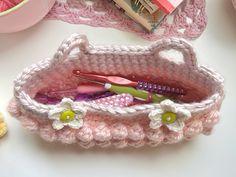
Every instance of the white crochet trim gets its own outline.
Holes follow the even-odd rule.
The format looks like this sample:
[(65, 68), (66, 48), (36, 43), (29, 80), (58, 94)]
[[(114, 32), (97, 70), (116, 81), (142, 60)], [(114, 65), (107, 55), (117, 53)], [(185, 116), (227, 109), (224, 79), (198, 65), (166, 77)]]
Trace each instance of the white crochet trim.
[[(149, 47), (133, 46), (89, 46), (86, 36), (74, 34), (68, 39), (63, 42), (56, 53), (52, 59), (48, 58), (42, 61), (27, 68), (19, 75), (15, 81), (15, 85), (14, 90), (15, 96), (18, 101), (23, 108), (27, 110), (40, 115), (46, 118), (50, 111), (56, 108), (56, 105), (47, 105), (41, 104), (31, 99), (29, 95), (24, 91), (23, 87), (32, 76), (36, 75), (39, 71), (42, 72), (63, 62), (65, 62), (65, 59), (74, 59), (75, 56), (82, 55), (87, 53), (92, 54), (97, 54), (110, 53), (119, 55), (124, 54), (139, 54), (143, 55), (153, 53), (154, 55), (159, 52), (168, 49), (174, 49), (182, 52), (184, 60), (184, 66), (190, 69), (198, 72), (202, 74), (207, 77), (210, 77), (218, 83), (219, 89), (209, 98), (198, 103), (184, 104), (175, 104), (180, 108), (184, 108), (188, 110), (192, 113), (201, 111), (206, 110), (212, 106), (217, 102), (222, 99), (223, 95), (223, 78), (218, 74), (204, 66), (198, 66), (196, 62), (196, 56), (190, 44), (188, 44), (185, 40), (181, 39), (172, 38), (168, 39), (163, 39), (158, 41), (154, 44)], [(160, 109), (160, 104), (149, 104), (137, 105), (129, 107), (122, 108), (114, 107), (108, 107), (88, 102), (75, 102), (74, 105), (84, 105), (88, 111), (97, 111), (116, 115), (129, 116), (142, 113), (148, 114), (151, 110)], [(72, 50), (76, 48), (80, 49), (72, 54)]]

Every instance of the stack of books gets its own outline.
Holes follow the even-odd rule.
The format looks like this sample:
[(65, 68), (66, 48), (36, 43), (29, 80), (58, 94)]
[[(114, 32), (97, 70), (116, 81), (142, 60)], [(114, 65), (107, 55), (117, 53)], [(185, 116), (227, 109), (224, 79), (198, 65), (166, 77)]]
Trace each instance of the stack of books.
[(118, 8), (120, 8), (131, 18), (142, 25), (144, 27), (151, 32), (155, 30), (160, 23), (166, 16), (171, 14), (182, 2), (184, 0), (113, 0)]

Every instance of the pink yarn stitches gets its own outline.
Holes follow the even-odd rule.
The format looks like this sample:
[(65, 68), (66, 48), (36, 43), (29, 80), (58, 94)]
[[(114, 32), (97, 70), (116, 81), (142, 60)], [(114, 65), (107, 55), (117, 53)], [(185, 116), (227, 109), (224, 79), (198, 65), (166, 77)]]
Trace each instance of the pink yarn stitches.
[[(149, 128), (143, 128), (143, 124), (146, 122), (139, 121), (135, 123), (128, 122), (118, 123), (108, 122), (105, 118), (101, 118), (101, 122), (97, 122), (94, 126), (85, 124), (82, 128), (77, 130), (73, 129), (65, 128), (59, 131), (54, 130), (51, 125), (50, 121), (43, 119), (39, 117), (33, 117), (28, 113), (24, 113), (22, 116), (18, 117), (24, 128), (32, 132), (39, 132), (40, 136), (45, 140), (49, 142), (58, 141), (67, 144), (79, 143), (82, 147), (87, 148), (92, 147), (96, 145), (102, 147), (106, 147), (112, 145), (118, 148), (122, 148), (128, 146), (136, 147), (140, 147), (146, 144), (150, 146), (155, 147), (162, 143), (167, 144), (172, 144), (177, 143), (184, 139), (188, 140), (202, 133), (208, 135), (210, 134), (215, 124), (219, 121), (218, 112), (214, 112), (211, 116), (200, 119), (197, 118), (189, 120), (182, 132), (175, 132), (169, 131), (164, 128), (154, 130)], [(17, 104), (13, 99), (9, 105), (9, 109), (10, 113), (15, 110), (11, 109)]]
[(55, 19), (64, 21), (69, 23), (76, 24), (84, 24), (96, 27), (110, 27), (118, 29), (123, 31), (132, 32), (140, 36), (145, 39), (154, 41), (163, 37), (177, 36), (192, 39), (199, 37), (205, 29), (207, 23), (207, 19), (205, 9), (205, 0), (187, 0), (169, 17), (160, 24), (157, 31), (153, 33), (149, 33), (130, 19), (130, 18), (125, 15), (122, 15), (120, 11), (116, 8), (113, 5), (110, 1), (106, 0), (96, 0), (92, 1), (80, 0), (58, 0), (48, 15), (47, 19)]

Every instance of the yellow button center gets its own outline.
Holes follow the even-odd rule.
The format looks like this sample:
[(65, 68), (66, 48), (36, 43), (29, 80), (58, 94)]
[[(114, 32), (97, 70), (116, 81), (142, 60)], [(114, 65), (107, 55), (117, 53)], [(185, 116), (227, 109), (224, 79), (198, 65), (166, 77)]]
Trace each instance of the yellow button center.
[(60, 121), (66, 123), (73, 121), (75, 118), (75, 112), (74, 112), (71, 110), (67, 110), (63, 112), (62, 112), (60, 116)]
[(175, 122), (177, 118), (176, 114), (172, 112), (167, 112), (161, 115), (163, 116), (161, 118), (163, 123), (166, 124), (170, 124)]

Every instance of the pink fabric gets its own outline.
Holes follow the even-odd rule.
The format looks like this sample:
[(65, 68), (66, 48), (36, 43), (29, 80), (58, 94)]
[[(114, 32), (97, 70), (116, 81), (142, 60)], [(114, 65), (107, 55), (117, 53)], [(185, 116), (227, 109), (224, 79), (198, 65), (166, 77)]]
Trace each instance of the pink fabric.
[(6, 11), (7, 10), (15, 6), (24, 0), (0, 0), (0, 12)]
[(171, 16), (162, 22), (158, 28), (158, 30), (153, 33), (148, 32), (138, 25), (135, 22), (125, 15), (122, 15), (120, 11), (108, 0), (96, 0), (92, 1), (78, 0), (58, 0), (54, 6), (51, 10), (46, 19), (55, 19), (64, 21), (69, 23), (76, 24), (84, 24), (96, 27), (109, 27), (118, 29), (123, 31), (132, 32), (145, 39), (150, 40), (156, 40), (162, 37), (166, 37), (175, 36), (187, 38), (192, 39), (199, 37), (205, 29), (207, 23), (207, 19), (205, 9), (205, 0), (186, 0), (182, 4), (173, 14), (173, 21)]

